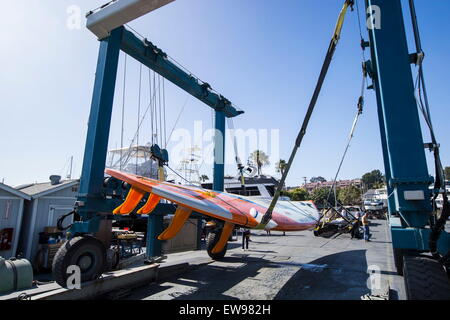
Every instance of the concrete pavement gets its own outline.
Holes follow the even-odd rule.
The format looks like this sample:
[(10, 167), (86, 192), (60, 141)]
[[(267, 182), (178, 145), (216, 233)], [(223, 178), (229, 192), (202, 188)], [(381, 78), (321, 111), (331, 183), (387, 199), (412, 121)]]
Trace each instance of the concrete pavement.
[(270, 237), (263, 231), (253, 231), (249, 251), (242, 251), (239, 242), (230, 242), (226, 258), (222, 261), (211, 261), (205, 250), (171, 254), (161, 266), (186, 262), (190, 265), (181, 272), (166, 276), (157, 282), (133, 291), (128, 299), (147, 299), (151, 300), (192, 299), (206, 300), (223, 299), (259, 299), (268, 300), (272, 299), (343, 300), (358, 300), (367, 293), (384, 294), (389, 286), (393, 298), (404, 299), (403, 278), (396, 275), (389, 232), (386, 220), (374, 220), (371, 225), (372, 241), (367, 242), (350, 238), (347, 234), (328, 239), (315, 237), (311, 231), (288, 233), (284, 237), (281, 232), (273, 232)]

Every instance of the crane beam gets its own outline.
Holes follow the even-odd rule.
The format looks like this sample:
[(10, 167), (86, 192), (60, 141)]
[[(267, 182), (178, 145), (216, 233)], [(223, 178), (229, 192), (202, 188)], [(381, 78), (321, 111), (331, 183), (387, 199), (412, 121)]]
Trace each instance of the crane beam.
[(235, 117), (245, 112), (235, 108), (230, 101), (221, 95), (212, 91), (209, 84), (201, 81), (170, 60), (165, 52), (146, 39), (142, 40), (133, 33), (124, 27), (119, 28), (123, 28), (121, 46), (121, 50), (141, 63), (159, 74), (176, 85), (215, 110), (224, 112), (225, 116), (229, 118)]
[(121, 26), (146, 14), (170, 3), (176, 0), (113, 0), (97, 9), (87, 13), (87, 28), (97, 36), (99, 40), (103, 39), (110, 36), (111, 31)]

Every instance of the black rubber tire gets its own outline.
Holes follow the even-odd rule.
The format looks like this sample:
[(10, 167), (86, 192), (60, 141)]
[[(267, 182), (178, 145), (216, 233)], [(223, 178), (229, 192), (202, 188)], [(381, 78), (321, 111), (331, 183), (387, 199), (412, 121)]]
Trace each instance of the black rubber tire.
[(403, 249), (395, 248), (393, 248), (393, 253), (394, 261), (396, 269), (398, 275), (403, 276), (404, 261), (404, 257), (405, 253)]
[(227, 250), (228, 243), (227, 243), (222, 251), (218, 253), (213, 253), (211, 252), (214, 247), (219, 240), (222, 232), (222, 230), (218, 231), (214, 231), (208, 232), (206, 239), (206, 242), (207, 252), (210, 257), (215, 260), (221, 260), (225, 257)]
[[(67, 274), (67, 268), (71, 265), (78, 265), (81, 269), (81, 282), (84, 282), (97, 279), (104, 271), (107, 264), (106, 251), (105, 247), (101, 241), (91, 236), (86, 236), (82, 237), (74, 237), (62, 245), (57, 252), (54, 258), (52, 268), (54, 280), (62, 287), (66, 287), (69, 274)], [(88, 267), (83, 269), (79, 259), (83, 257), (89, 257), (91, 263), (90, 263)]]
[(430, 258), (417, 256), (404, 256), (403, 270), (406, 294), (408, 300), (450, 300), (450, 281), (442, 265), (438, 262)]

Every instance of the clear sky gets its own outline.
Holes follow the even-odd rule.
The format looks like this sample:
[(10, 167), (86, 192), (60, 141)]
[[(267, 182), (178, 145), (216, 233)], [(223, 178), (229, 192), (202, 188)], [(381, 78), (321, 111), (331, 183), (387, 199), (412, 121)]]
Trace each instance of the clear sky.
[[(234, 121), (237, 129), (280, 129), (280, 158), (288, 158), (311, 96), (343, 0), (307, 0), (177, 0), (172, 3), (129, 24), (246, 112)], [(47, 180), (50, 174), (66, 174), (68, 158), (73, 155), (75, 176), (80, 175), (99, 43), (85, 27), (84, 13), (106, 2), (106, 0), (55, 1), (47, 0), (30, 0), (24, 1), (2, 0), (0, 38), (2, 39), (0, 85), (1, 109), (0, 126), (2, 130), (0, 166), (0, 179), (11, 185)], [(347, 16), (341, 40), (310, 124), (309, 130), (288, 179), (288, 185), (300, 185), (303, 177), (322, 176), (329, 179), (334, 176), (355, 114), (361, 79), (361, 60), (357, 15), (355, 11)], [(438, 139), (442, 146), (443, 165), (450, 165), (449, 99), (448, 66), (450, 55), (450, 1), (416, 0), (423, 44), (426, 55), (425, 68), (434, 124)], [(339, 178), (356, 178), (373, 169), (384, 171), (374, 93), (369, 90), (364, 112), (346, 161)], [(211, 110), (170, 83), (166, 86), (168, 130), (172, 128), (186, 98), (188, 103), (177, 127), (193, 131), (195, 121), (202, 121), (207, 130), (211, 125)], [(136, 131), (139, 65), (134, 61), (128, 61), (125, 139), (128, 143)], [(120, 140), (120, 114), (123, 79), (123, 55), (119, 67), (110, 146), (115, 148)], [(71, 5), (79, 6), (83, 15), (81, 29), (69, 29), (66, 24), (72, 13), (67, 11)], [(212, 177), (211, 166), (202, 166), (202, 171)], [(235, 167), (227, 164), (226, 173), (235, 174)], [(142, 139), (151, 135), (148, 126), (142, 134)], [(263, 173), (274, 174), (273, 163)], [(407, 28), (411, 34), (408, 14)], [(414, 48), (410, 38), (410, 52)], [(430, 140), (425, 132), (425, 141)]]

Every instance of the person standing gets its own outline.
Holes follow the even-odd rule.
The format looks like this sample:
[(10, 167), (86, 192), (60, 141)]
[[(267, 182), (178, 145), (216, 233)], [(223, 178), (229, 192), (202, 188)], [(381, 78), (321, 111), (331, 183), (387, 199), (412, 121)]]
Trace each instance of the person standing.
[(370, 233), (369, 224), (370, 224), (368, 212), (365, 212), (363, 216), (362, 217), (362, 223), (364, 230), (364, 240), (367, 242), (371, 241), (370, 240)]
[(248, 250), (250, 238), (250, 230), (248, 229), (244, 229), (242, 239), (242, 249), (244, 250)]
[(361, 212), (359, 211), (357, 211), (354, 216), (354, 219), (351, 231), (350, 231), (352, 240), (354, 238), (360, 239), (361, 237), (360, 231), (361, 221)]

